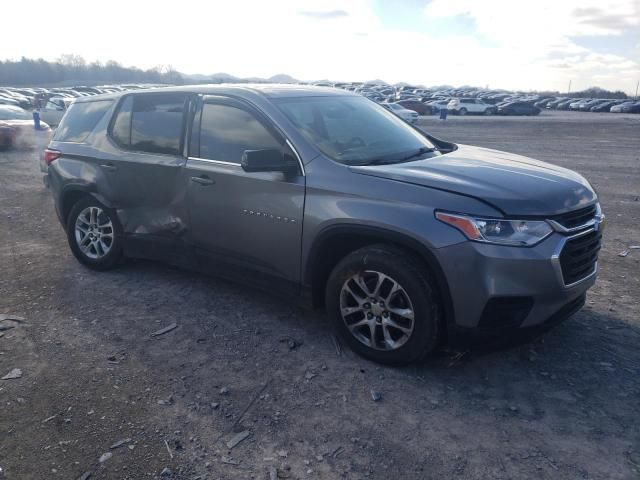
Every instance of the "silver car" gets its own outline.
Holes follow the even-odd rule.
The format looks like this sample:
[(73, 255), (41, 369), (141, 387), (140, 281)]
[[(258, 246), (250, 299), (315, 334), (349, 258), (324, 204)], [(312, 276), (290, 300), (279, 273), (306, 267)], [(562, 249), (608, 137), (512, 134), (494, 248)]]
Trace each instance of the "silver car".
[(442, 141), (412, 126), (378, 104), (350, 92), (318, 87), (257, 85), (179, 87), (79, 98), (70, 106), (45, 154), (49, 181), (58, 214), (75, 257), (86, 266), (100, 270), (114, 268), (126, 257), (152, 258), (233, 279), (294, 298), (306, 305), (325, 308), (335, 330), (357, 353), (376, 361), (395, 365), (416, 361), (445, 343), (467, 338), (469, 333), (506, 337), (547, 329), (579, 310), (595, 280), (603, 221), (598, 199), (588, 181), (573, 171), (514, 154)]
[(405, 121), (412, 124), (417, 123), (419, 115), (416, 111), (408, 109), (401, 105), (397, 103), (382, 103), (381, 105), (386, 108)]

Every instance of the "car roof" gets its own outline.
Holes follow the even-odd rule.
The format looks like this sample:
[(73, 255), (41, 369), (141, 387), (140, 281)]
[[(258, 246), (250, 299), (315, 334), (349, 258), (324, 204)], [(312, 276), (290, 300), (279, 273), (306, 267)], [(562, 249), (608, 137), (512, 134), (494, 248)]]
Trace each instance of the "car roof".
[(216, 85), (193, 85), (153, 88), (102, 94), (88, 97), (80, 97), (76, 99), (76, 103), (116, 98), (133, 93), (138, 95), (148, 93), (172, 92), (179, 93), (192, 93), (206, 95), (231, 95), (248, 98), (258, 95), (269, 98), (284, 98), (330, 96), (347, 96), (356, 97), (361, 96), (352, 92), (336, 88), (302, 85), (276, 84), (218, 84)]

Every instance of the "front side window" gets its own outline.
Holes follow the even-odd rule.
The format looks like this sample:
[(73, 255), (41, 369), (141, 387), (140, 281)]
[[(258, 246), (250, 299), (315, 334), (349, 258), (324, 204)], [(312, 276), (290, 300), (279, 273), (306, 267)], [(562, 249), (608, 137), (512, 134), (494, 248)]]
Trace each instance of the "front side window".
[(229, 162), (239, 164), (245, 150), (280, 149), (282, 145), (274, 136), (252, 113), (240, 108), (224, 104), (211, 104), (205, 103), (202, 109), (200, 127), (200, 132), (195, 131), (194, 135), (199, 135), (199, 158)]
[(113, 104), (113, 100), (100, 100), (102, 101), (80, 102), (75, 102), (71, 104), (56, 131), (54, 140), (64, 142), (83, 142), (94, 129), (98, 123)]
[(179, 155), (181, 151), (181, 141), (183, 133), (184, 118), (187, 102), (187, 94), (143, 94), (128, 96), (123, 100), (111, 128), (111, 137), (121, 147), (142, 152), (175, 155)]
[(435, 147), (429, 140), (400, 119), (377, 104), (365, 98), (356, 96), (299, 97), (274, 100), (278, 107), (304, 136), (327, 156), (339, 162), (351, 165), (362, 165), (374, 163), (395, 163), (409, 158), (414, 159), (419, 152), (431, 151)]

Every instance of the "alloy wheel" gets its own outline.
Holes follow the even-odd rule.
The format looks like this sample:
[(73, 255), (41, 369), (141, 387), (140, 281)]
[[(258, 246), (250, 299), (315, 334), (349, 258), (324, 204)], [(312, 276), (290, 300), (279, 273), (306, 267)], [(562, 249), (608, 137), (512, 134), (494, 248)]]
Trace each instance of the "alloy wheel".
[(414, 330), (415, 317), (413, 305), (405, 289), (394, 279), (380, 272), (369, 270), (355, 273), (345, 281), (342, 287), (340, 295), (340, 310), (342, 318), (348, 330), (359, 342), (373, 349), (389, 351), (398, 349), (408, 341)]
[(100, 259), (107, 255), (111, 250), (114, 240), (114, 231), (113, 224), (110, 218), (101, 208), (94, 206), (89, 206), (81, 211), (76, 218), (75, 227), (75, 239), (78, 246), (82, 253), (87, 257), (94, 260)]

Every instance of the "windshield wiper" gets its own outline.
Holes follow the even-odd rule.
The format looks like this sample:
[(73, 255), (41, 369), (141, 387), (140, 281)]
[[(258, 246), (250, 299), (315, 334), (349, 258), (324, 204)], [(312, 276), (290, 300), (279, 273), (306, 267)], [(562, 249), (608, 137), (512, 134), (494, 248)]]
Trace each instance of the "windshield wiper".
[(421, 156), (427, 153), (438, 151), (440, 151), (436, 148), (428, 147), (421, 147), (421, 148), (407, 156), (396, 158), (383, 157), (371, 159), (358, 165), (364, 165), (368, 166), (373, 165), (379, 165), (392, 164), (404, 162)]
[(427, 153), (438, 151), (438, 149), (434, 147), (422, 147), (412, 154), (402, 158), (397, 161), (405, 161), (413, 159), (423, 155)]

